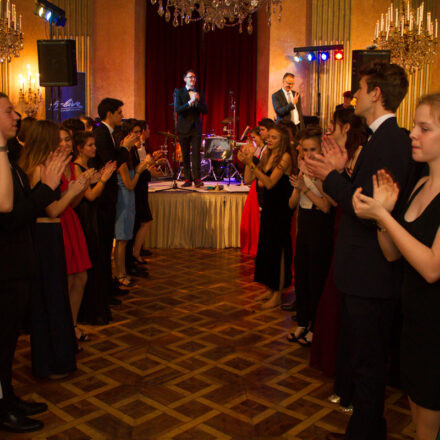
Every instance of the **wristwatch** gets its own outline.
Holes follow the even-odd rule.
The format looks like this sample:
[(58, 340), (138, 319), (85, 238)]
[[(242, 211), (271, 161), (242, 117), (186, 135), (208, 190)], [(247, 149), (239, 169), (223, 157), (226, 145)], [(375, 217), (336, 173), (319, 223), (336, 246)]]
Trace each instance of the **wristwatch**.
[(0, 152), (8, 152), (8, 147), (6, 146), (0, 146)]

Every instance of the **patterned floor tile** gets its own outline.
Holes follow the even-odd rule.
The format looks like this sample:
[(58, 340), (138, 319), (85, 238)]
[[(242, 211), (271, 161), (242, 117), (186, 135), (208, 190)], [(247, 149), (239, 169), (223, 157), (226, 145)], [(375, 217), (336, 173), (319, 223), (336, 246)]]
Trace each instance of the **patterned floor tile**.
[[(83, 350), (78, 357), (78, 370), (68, 378), (58, 381), (44, 381), (33, 379), (31, 371), (29, 337), (24, 334), (19, 340), (14, 368), (14, 384), (18, 395), (49, 403), (49, 411), (38, 417), (46, 423), (43, 431), (21, 436), (0, 432), (1, 440), (240, 440), (322, 440), (329, 431), (343, 432), (349, 417), (326, 400), (332, 392), (332, 381), (308, 366), (309, 350), (288, 342), (286, 338), (293, 326), (290, 313), (277, 309), (262, 311), (254, 300), (264, 290), (253, 282), (253, 260), (240, 254), (238, 250), (175, 250), (154, 250), (154, 256), (148, 260), (150, 278), (140, 279), (128, 295), (122, 298), (123, 304), (112, 309), (113, 321), (106, 327), (87, 327), (93, 340), (82, 345)], [(388, 388), (386, 410), (390, 439), (408, 440), (415, 438), (407, 401), (400, 389)]]

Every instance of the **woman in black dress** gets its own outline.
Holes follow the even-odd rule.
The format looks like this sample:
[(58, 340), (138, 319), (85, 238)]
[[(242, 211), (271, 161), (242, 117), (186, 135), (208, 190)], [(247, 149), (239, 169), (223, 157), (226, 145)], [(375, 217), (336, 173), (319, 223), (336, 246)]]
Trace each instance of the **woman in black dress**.
[[(104, 257), (99, 223), (106, 220), (100, 218), (98, 209), (95, 200), (101, 195), (107, 182), (117, 167), (114, 162), (110, 162), (100, 171), (98, 182), (87, 189), (81, 201), (75, 208), (77, 214), (84, 232), (92, 266), (87, 272), (87, 281), (78, 315), (78, 322), (94, 325), (106, 325), (111, 318), (107, 297), (111, 286), (106, 285), (105, 269), (103, 265)], [(95, 138), (91, 132), (78, 132), (74, 139), (77, 156), (74, 163), (75, 167), (75, 177), (78, 178), (88, 170), (88, 161), (96, 156)]]
[(429, 166), (429, 175), (419, 180), (398, 222), (390, 214), (393, 209), (399, 192), (398, 186), (385, 170), (380, 170), (373, 180), (374, 198), (363, 195), (360, 188), (355, 193), (352, 204), (358, 217), (376, 220), (378, 227), (378, 240), (384, 254), (388, 261), (397, 260), (401, 255), (405, 258), (402, 294), (403, 324), (401, 346), (401, 366), (402, 384), (408, 396), (418, 440), (434, 440), (440, 438), (440, 228), (440, 93), (422, 98), (415, 114), (415, 124), (410, 136), (412, 140), (412, 157), (417, 162), (426, 162)]
[(292, 159), (290, 151), (290, 140), (287, 131), (280, 127), (274, 126), (269, 132), (266, 144), (267, 148), (257, 166), (254, 162), (252, 151), (244, 151), (243, 160), (254, 179), (258, 180), (257, 185), (263, 189), (263, 205), (261, 213), (259, 239), (256, 259), (254, 280), (266, 286), (266, 296), (268, 300), (262, 306), (263, 310), (280, 305), (281, 301), (282, 290), (290, 286), (292, 279), (291, 267), (292, 259), (292, 249), (290, 232), (292, 213), (289, 207), (289, 199), (292, 189), (288, 180), (292, 169)]

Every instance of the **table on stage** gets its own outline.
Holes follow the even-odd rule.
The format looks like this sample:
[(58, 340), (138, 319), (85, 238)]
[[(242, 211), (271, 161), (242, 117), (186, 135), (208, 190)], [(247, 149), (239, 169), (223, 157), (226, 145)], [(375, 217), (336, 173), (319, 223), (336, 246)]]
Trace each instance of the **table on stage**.
[(206, 186), (215, 186), (215, 182), (205, 182), (205, 186), (196, 190), (193, 186), (191, 190), (176, 190), (160, 191), (171, 186), (171, 182), (152, 182), (149, 187), (149, 202), (153, 217), (146, 236), (145, 243), (145, 248), (214, 248), (219, 249), (231, 247), (240, 247), (240, 227), (241, 215), (249, 188), (245, 186), (235, 185), (225, 186), (223, 191), (207, 191)]

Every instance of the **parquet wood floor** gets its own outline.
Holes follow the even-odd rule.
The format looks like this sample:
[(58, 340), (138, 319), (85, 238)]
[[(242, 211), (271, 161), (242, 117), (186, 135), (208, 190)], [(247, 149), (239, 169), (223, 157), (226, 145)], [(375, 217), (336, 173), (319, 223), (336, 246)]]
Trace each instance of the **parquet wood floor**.
[[(328, 431), (342, 432), (349, 418), (326, 400), (332, 389), (333, 382), (308, 366), (308, 350), (285, 340), (292, 327), (291, 314), (280, 310), (260, 311), (254, 300), (263, 290), (252, 282), (253, 260), (240, 255), (239, 249), (228, 250), (156, 250), (149, 262), (150, 278), (141, 281), (113, 312), (114, 321), (107, 327), (90, 327), (92, 341), (82, 344), (83, 350), (78, 357), (78, 371), (63, 381), (37, 381), (31, 376), (29, 343), (26, 335), (20, 338), (14, 370), (17, 394), (49, 403), (49, 411), (39, 417), (45, 424), (45, 430), (30, 435), (0, 434), (0, 439), (104, 440), (272, 440), (276, 439), (301, 440), (323, 439)], [(413, 431), (406, 399), (400, 390), (388, 388), (386, 414), (389, 427), (389, 439), (412, 439)]]

